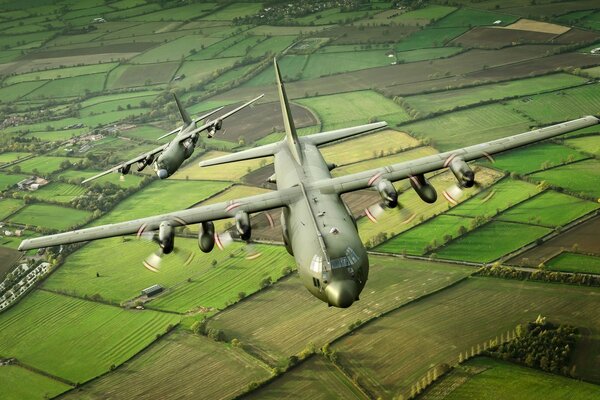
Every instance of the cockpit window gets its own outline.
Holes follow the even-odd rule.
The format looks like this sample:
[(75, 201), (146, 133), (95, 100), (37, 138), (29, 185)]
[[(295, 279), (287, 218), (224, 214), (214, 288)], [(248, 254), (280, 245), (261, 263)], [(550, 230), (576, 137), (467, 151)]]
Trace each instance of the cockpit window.
[(356, 254), (352, 248), (348, 247), (346, 250), (346, 255), (342, 257), (331, 260), (331, 268), (333, 269), (349, 267), (359, 261), (359, 257)]

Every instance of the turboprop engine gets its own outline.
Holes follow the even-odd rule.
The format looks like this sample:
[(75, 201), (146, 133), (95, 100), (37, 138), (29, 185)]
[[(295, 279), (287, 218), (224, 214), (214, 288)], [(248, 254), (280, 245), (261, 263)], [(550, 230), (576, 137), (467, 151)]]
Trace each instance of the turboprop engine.
[(221, 130), (223, 122), (223, 120), (219, 119), (218, 120), (214, 122), (210, 128), (207, 133), (208, 138), (210, 138), (214, 137), (215, 133), (220, 130)]
[(251, 231), (250, 218), (248, 214), (244, 211), (240, 211), (236, 213), (235, 218), (236, 229), (240, 236), (242, 240), (249, 240), (251, 236)]
[(395, 208), (398, 204), (398, 194), (394, 186), (388, 179), (382, 179), (377, 183), (376, 187), (386, 207), (391, 208)]
[(412, 176), (410, 178), (411, 187), (412, 186), (422, 200), (428, 203), (434, 203), (437, 199), (437, 193), (435, 189), (426, 179), (422, 173), (418, 175)]
[(154, 159), (154, 155), (149, 155), (143, 159), (138, 161), (137, 164), (137, 171), (139, 172), (143, 170), (144, 168), (152, 163)]
[(460, 186), (464, 188), (469, 188), (473, 186), (475, 181), (475, 176), (473, 171), (464, 160), (460, 157), (453, 157), (448, 164), (449, 169), (450, 169), (456, 178)]
[(163, 221), (159, 226), (158, 236), (157, 240), (164, 254), (168, 254), (172, 252), (174, 248), (174, 242), (175, 232), (173, 227), (168, 221)]
[(205, 221), (207, 222), (202, 222), (201, 226), (199, 230), (198, 239), (198, 245), (202, 252), (207, 253), (211, 252), (214, 247), (215, 243), (215, 234), (214, 223), (211, 221)]
[(123, 164), (118, 170), (118, 172), (122, 174), (122, 175), (126, 175), (130, 172), (131, 164)]

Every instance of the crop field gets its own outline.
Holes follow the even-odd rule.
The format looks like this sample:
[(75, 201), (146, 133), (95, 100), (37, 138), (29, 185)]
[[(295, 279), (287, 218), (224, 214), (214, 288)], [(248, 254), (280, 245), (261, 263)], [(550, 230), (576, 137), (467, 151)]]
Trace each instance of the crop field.
[[(515, 364), (490, 358), (478, 357), (465, 363), (456, 371), (452, 372), (433, 387), (431, 393), (423, 396), (423, 400), (432, 400), (437, 387), (442, 388), (446, 380), (451, 380), (456, 374), (467, 374), (468, 378), (443, 398), (449, 400), (495, 398), (512, 398), (517, 392), (520, 399), (536, 399), (540, 398), (565, 399), (587, 399), (600, 396), (600, 388), (596, 385), (579, 381), (555, 374), (551, 374), (532, 368), (528, 368)], [(511, 382), (510, 388), (504, 382)]]
[(306, 25), (310, 26), (315, 25), (323, 25), (345, 23), (364, 18), (377, 12), (373, 10), (365, 11), (356, 10), (358, 11), (344, 11), (338, 8), (332, 8), (295, 19), (294, 20), (301, 25)]
[(519, 18), (517, 16), (479, 10), (463, 8), (451, 13), (434, 24), (437, 27), (469, 27), (476, 26), (493, 25), (495, 21), (499, 20), (501, 21), (500, 26), (504, 26), (514, 22)]
[(58, 230), (65, 230), (79, 226), (86, 222), (92, 215), (90, 211), (72, 209), (50, 204), (35, 203), (28, 205), (10, 217), (9, 221), (17, 224), (37, 226)]
[(449, 42), (449, 41), (467, 31), (467, 28), (463, 27), (445, 27), (443, 28), (427, 28), (416, 32), (399, 42), (395, 47), (396, 51), (405, 51), (442, 46)]
[[(0, 353), (8, 357), (15, 357), (24, 363), (73, 382), (82, 382), (109, 370), (112, 365), (119, 365), (138, 352), (154, 340), (156, 335), (165, 332), (169, 324), (173, 325), (179, 322), (179, 317), (147, 310), (143, 312), (125, 310), (114, 307), (42, 291), (35, 291), (22, 300), (18, 305), (3, 313), (0, 319), (4, 339), (0, 344)], [(44, 337), (44, 351), (39, 351), (36, 345), (40, 337)]]
[[(159, 137), (166, 133), (164, 130), (159, 128), (152, 125), (139, 125), (132, 129), (125, 130), (120, 132), (121, 136), (140, 139), (144, 140), (155, 141)], [(166, 143), (167, 138), (164, 139)]]
[(4, 83), (8, 85), (21, 82), (30, 81), (49, 80), (73, 77), (83, 75), (87, 75), (105, 73), (109, 71), (118, 65), (117, 63), (104, 63), (102, 64), (90, 65), (77, 67), (61, 68), (39, 71), (12, 76), (5, 79)]
[(566, 144), (586, 153), (590, 153), (596, 156), (600, 156), (600, 135), (596, 135), (592, 136), (588, 136), (570, 139), (566, 141)]
[(389, 129), (380, 132), (364, 135), (339, 143), (320, 148), (323, 157), (326, 161), (335, 163), (340, 166), (378, 157), (380, 151), (384, 151), (389, 154), (413, 148), (419, 146), (419, 141), (404, 133)]
[(166, 213), (187, 208), (223, 190), (231, 184), (226, 182), (192, 181), (186, 181), (166, 180), (164, 181), (155, 181), (140, 191), (122, 201), (108, 213), (98, 220), (94, 221), (94, 225), (99, 225), (107, 223), (112, 223)]
[(28, 178), (28, 176), (26, 175), (12, 174), (8, 174), (0, 173), (0, 190), (3, 190), (8, 188), (14, 185), (24, 179)]
[(142, 64), (147, 63), (159, 63), (172, 61), (173, 62), (178, 61), (182, 58), (186, 57), (194, 52), (219, 41), (219, 38), (213, 38), (202, 35), (188, 35), (174, 40), (167, 43), (151, 49), (132, 59), (131, 63), (138, 63)]
[(57, 182), (53, 182), (42, 187), (31, 194), (32, 197), (41, 200), (63, 203), (68, 203), (85, 193), (87, 191), (85, 187), (66, 183)]
[(7, 86), (0, 88), (0, 103), (9, 103), (17, 100), (23, 97), (32, 92), (46, 83), (48, 81), (32, 81), (30, 82), (23, 82)]
[[(151, 103), (156, 97), (156, 92), (148, 92), (153, 94), (145, 95), (141, 92), (140, 96), (119, 98), (113, 100), (109, 100), (86, 106), (81, 109), (80, 114), (83, 117), (88, 117), (95, 114), (119, 111), (123, 111), (123, 109), (138, 108), (143, 106), (148, 103)], [(136, 110), (132, 110), (132, 114), (136, 112)]]
[(410, 96), (405, 99), (411, 106), (421, 111), (426, 112), (446, 111), (458, 107), (476, 104), (482, 101), (495, 100), (499, 100), (504, 98), (528, 95), (565, 88), (582, 84), (587, 80), (577, 76), (560, 73), (539, 77), (522, 79), (461, 89), (444, 91), (430, 94)]
[(3, 220), (12, 214), (17, 211), (25, 205), (24, 201), (19, 199), (6, 198), (0, 200), (0, 221)]
[(366, 124), (375, 119), (384, 120), (388, 117), (388, 122), (393, 123), (408, 121), (410, 118), (403, 109), (392, 101), (373, 91), (359, 91), (355, 92), (314, 97), (296, 100), (297, 103), (308, 107), (315, 112), (320, 118), (323, 124), (322, 130), (335, 129), (353, 125)]
[[(115, 174), (108, 174), (93, 181), (92, 185), (97, 184), (111, 183), (126, 188), (139, 186), (143, 179), (143, 177), (138, 175), (129, 174), (121, 179), (119, 174), (113, 173)], [(85, 179), (102, 172), (97, 170), (67, 170), (59, 173), (58, 176), (69, 179), (72, 184), (74, 179), (78, 183)]]
[(564, 188), (572, 192), (579, 193), (589, 196), (600, 198), (600, 161), (596, 160), (587, 160), (555, 168), (530, 175), (531, 178), (540, 181), (545, 181), (550, 184)]
[(552, 228), (564, 225), (599, 208), (599, 204), (573, 197), (568, 195), (555, 192), (550, 190), (521, 203), (499, 215), (498, 220), (513, 222), (517, 222), (541, 225)]
[(49, 175), (59, 170), (60, 168), (60, 164), (64, 161), (68, 161), (75, 162), (79, 159), (74, 158), (41, 156), (38, 156), (19, 163), (17, 164), (22, 172), (35, 173), (35, 171), (43, 175)]
[[(199, 167), (197, 162), (190, 162), (185, 168), (181, 169), (173, 175), (171, 179), (209, 180), (220, 181), (230, 181), (235, 182), (248, 173), (261, 167), (263, 163), (268, 164), (272, 163), (272, 157), (267, 158), (243, 161), (228, 164), (226, 168), (219, 166)], [(212, 159), (228, 153), (217, 151), (209, 151), (196, 160), (198, 161)]]
[(597, 361), (590, 357), (582, 359), (581, 354), (599, 346), (597, 336), (600, 331), (600, 320), (593, 310), (600, 294), (597, 289), (581, 288), (573, 286), (514, 281), (491, 278), (470, 278), (465, 282), (420, 301), (408, 305), (381, 318), (339, 341), (333, 346), (343, 366), (377, 396), (388, 397), (399, 394), (408, 395), (410, 386), (427, 373), (431, 367), (442, 363), (455, 364), (460, 353), (513, 329), (518, 324), (533, 320), (540, 314), (546, 316), (553, 322), (571, 324), (590, 332), (587, 339), (588, 347), (583, 344), (575, 352), (578, 375), (587, 379), (598, 378)]
[(571, 272), (597, 274), (600, 270), (600, 257), (566, 251), (561, 253), (549, 260), (546, 264), (548, 269), (553, 270)]
[[(530, 145), (526, 147), (513, 150), (494, 157), (493, 167), (512, 172), (521, 174), (525, 174), (550, 168), (560, 165), (582, 160), (588, 157), (578, 151), (568, 147), (550, 142), (544, 142), (538, 144)], [(484, 164), (491, 164), (484, 160)]]
[[(105, 399), (107, 395), (114, 399), (156, 397), (163, 399), (200, 398), (222, 399), (235, 397), (253, 381), (260, 381), (269, 377), (270, 373), (268, 369), (241, 349), (224, 345), (202, 336), (193, 335), (188, 333), (177, 332), (166, 337), (152, 346), (139, 357), (127, 363), (116, 371), (68, 394), (63, 398), (80, 400)], [(184, 380), (172, 379), (175, 375), (197, 378)]]
[(148, 84), (166, 83), (170, 81), (179, 66), (179, 62), (166, 62), (162, 63), (137, 65), (122, 65), (112, 70), (107, 78), (106, 89), (113, 89), (142, 86), (148, 86)]
[[(71, 389), (71, 386), (21, 367), (12, 365), (7, 365), (0, 368), (0, 390), (3, 394), (4, 400), (17, 400), (39, 398), (51, 398), (67, 390)], [(18, 382), (22, 384), (14, 384)]]
[(185, 61), (181, 68), (177, 71), (176, 76), (186, 76), (176, 83), (177, 85), (190, 86), (198, 83), (212, 77), (219, 71), (232, 67), (241, 58), (237, 57), (231, 57), (227, 58), (210, 60)]
[(103, 91), (106, 75), (102, 73), (103, 74), (96, 74), (76, 76), (75, 77), (52, 80), (25, 96), (26, 99), (51, 98), (70, 97), (74, 97), (83, 95), (87, 92), (95, 93)]
[(3, 164), (12, 162), (17, 161), (20, 159), (31, 155), (31, 153), (21, 152), (3, 152), (5, 153), (0, 153), (0, 164)]
[(471, 222), (469, 218), (442, 214), (397, 236), (390, 240), (375, 248), (375, 250), (389, 253), (404, 254), (422, 255), (431, 250), (427, 247), (434, 249), (445, 242), (445, 237), (449, 235), (450, 237), (455, 238), (460, 235), (459, 230), (461, 226), (468, 229)]
[(521, 224), (497, 221), (493, 221), (485, 225), (474, 230), (439, 249), (435, 254), (441, 259), (462, 260), (485, 263), (491, 262), (536, 240), (551, 232), (551, 229), (539, 226)]
[(478, 216), (491, 217), (506, 209), (524, 201), (539, 193), (538, 188), (534, 185), (523, 181), (510, 179), (504, 179), (488, 189), (483, 191), (472, 198), (451, 209), (448, 213), (454, 215), (468, 217), (474, 217)]
[(366, 20), (375, 24), (380, 24), (387, 25), (391, 23), (394, 23), (406, 25), (425, 26), (432, 22), (432, 20), (437, 20), (445, 16), (457, 8), (439, 5), (429, 5), (425, 7), (405, 12), (399, 12), (396, 10), (387, 10), (375, 15), (372, 19)]
[(452, 40), (449, 44), (460, 46), (466, 48), (475, 48), (498, 49), (513, 45), (516, 43), (537, 43), (542, 44), (547, 43), (555, 39), (557, 35), (552, 33), (539, 32), (526, 30), (506, 29), (499, 29), (495, 27), (475, 27), (462, 35)]
[(192, 16), (198, 15), (206, 12), (212, 9), (217, 4), (213, 3), (197, 3), (171, 8), (152, 13), (144, 13), (137, 17), (133, 18), (133, 20), (146, 21), (159, 21), (188, 20)]
[[(247, 301), (243, 301), (211, 318), (209, 326), (223, 329), (228, 338), (237, 338), (253, 350), (272, 360), (299, 353), (311, 342), (318, 347), (348, 332), (348, 325), (358, 320), (365, 321), (428, 293), (432, 292), (463, 278), (472, 272), (472, 269), (453, 265), (411, 260), (405, 260), (392, 257), (370, 256), (371, 265), (369, 279), (359, 301), (353, 307), (346, 309), (327, 308), (326, 304), (316, 299), (303, 287), (299, 277), (295, 275), (281, 281)], [(238, 323), (243, 318), (245, 324)]]
[(289, 372), (273, 381), (269, 384), (256, 391), (242, 398), (247, 399), (296, 399), (300, 398), (309, 399), (315, 399), (338, 398), (359, 400), (364, 399), (368, 399), (341, 371), (330, 362), (319, 356), (314, 356)]

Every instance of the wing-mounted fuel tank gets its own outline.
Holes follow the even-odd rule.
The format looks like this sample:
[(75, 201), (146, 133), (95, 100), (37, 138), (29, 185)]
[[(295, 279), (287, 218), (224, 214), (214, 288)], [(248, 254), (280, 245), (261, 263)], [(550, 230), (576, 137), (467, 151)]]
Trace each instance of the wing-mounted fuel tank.
[(201, 224), (198, 235), (198, 245), (202, 252), (207, 253), (211, 252), (214, 247), (215, 243), (215, 234), (214, 223), (211, 221), (206, 221)]
[(251, 229), (250, 218), (248, 214), (244, 211), (238, 211), (235, 216), (235, 221), (236, 229), (242, 240), (249, 240), (251, 236)]
[(386, 207), (391, 208), (395, 208), (398, 204), (398, 194), (394, 186), (389, 180), (385, 179), (380, 179), (376, 185), (376, 188), (380, 195)]
[(410, 181), (411, 185), (416, 192), (422, 200), (428, 203), (434, 203), (437, 199), (437, 193), (435, 189), (428, 181), (423, 174), (419, 174), (410, 177)]
[(160, 222), (158, 236), (157, 240), (164, 254), (168, 254), (172, 252), (174, 248), (174, 242), (175, 232), (173, 226), (167, 221)]
[(458, 156), (449, 158), (446, 164), (452, 172), (456, 178), (460, 186), (464, 188), (469, 188), (473, 186), (475, 181), (475, 176), (473, 171), (463, 159)]

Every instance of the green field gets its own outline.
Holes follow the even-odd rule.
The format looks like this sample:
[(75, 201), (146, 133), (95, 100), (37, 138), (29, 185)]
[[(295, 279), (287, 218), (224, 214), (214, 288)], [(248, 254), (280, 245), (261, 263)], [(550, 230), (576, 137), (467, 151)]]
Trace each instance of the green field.
[(374, 251), (380, 251), (389, 253), (421, 255), (428, 252), (428, 245), (433, 249), (443, 244), (447, 235), (456, 238), (459, 234), (459, 228), (462, 226), (468, 230), (471, 222), (470, 218), (442, 214), (386, 242), (376, 247)]
[(34, 81), (30, 82), (24, 82), (0, 88), (0, 103), (10, 103), (23, 97), (45, 84), (48, 81)]
[(42, 156), (38, 156), (33, 158), (26, 160), (17, 164), (20, 168), (22, 172), (35, 173), (35, 171), (42, 175), (46, 176), (60, 170), (60, 164), (64, 161), (69, 161), (72, 163), (79, 160), (75, 158)]
[[(151, 91), (149, 95), (144, 95), (145, 92), (141, 92), (139, 96), (135, 97), (126, 97), (113, 100), (108, 100), (84, 107), (80, 112), (81, 117), (90, 117), (91, 116), (97, 114), (121, 111), (125, 109), (138, 108), (145, 106), (147, 108), (147, 104), (151, 103), (156, 97), (156, 93)], [(139, 112), (136, 110), (132, 110), (132, 114)], [(106, 98), (110, 96), (102, 96)], [(86, 118), (86, 121), (90, 119)], [(88, 125), (92, 125), (89, 122)]]
[(186, 76), (176, 83), (179, 86), (187, 86), (194, 85), (213, 77), (221, 71), (231, 67), (241, 59), (238, 57), (231, 57), (229, 58), (210, 60), (186, 61), (176, 73), (176, 76)]
[(237, 17), (242, 17), (256, 13), (262, 9), (262, 3), (253, 3), (249, 2), (247, 3), (234, 3), (227, 6), (215, 12), (209, 14), (202, 19), (209, 20), (231, 20)]
[(574, 253), (566, 251), (568, 252), (563, 252), (549, 260), (546, 264), (548, 269), (561, 271), (598, 274), (600, 270), (600, 257), (589, 255)]
[(372, 22), (376, 24), (382, 24), (387, 25), (391, 23), (420, 26), (428, 25), (433, 20), (437, 20), (445, 16), (456, 9), (455, 8), (446, 6), (436, 5), (428, 5), (428, 6), (404, 12), (399, 12), (395, 9), (387, 10), (375, 15), (373, 19), (366, 20), (367, 23)]
[(596, 198), (600, 198), (600, 161), (596, 160), (587, 160), (555, 168), (530, 175), (534, 180), (545, 181), (550, 184), (564, 188), (572, 192), (584, 194), (586, 196), (591, 196)]
[(373, 91), (367, 90), (338, 94), (307, 98), (296, 100), (296, 102), (309, 108), (317, 114), (323, 123), (322, 130), (336, 129), (349, 126), (368, 123), (376, 119), (380, 120), (387, 120), (391, 127), (393, 123), (408, 121), (410, 118), (403, 109), (392, 101)]
[[(401, 394), (408, 396), (411, 385), (424, 376), (433, 367), (442, 363), (456, 364), (460, 352), (470, 351), (472, 347), (513, 330), (516, 324), (534, 320), (540, 314), (548, 317), (554, 322), (576, 325), (586, 332), (586, 344), (575, 350), (573, 362), (577, 364), (578, 375), (586, 379), (598, 379), (598, 360), (588, 354), (599, 347), (600, 319), (594, 311), (600, 295), (598, 289), (530, 282), (523, 282), (490, 278), (471, 278), (465, 282), (420, 301), (408, 305), (381, 318), (339, 341), (333, 346), (343, 366), (376, 396), (387, 398)], [(505, 386), (507, 381), (503, 380), (499, 383)]]
[(36, 226), (58, 230), (65, 230), (77, 227), (84, 223), (91, 217), (92, 213), (84, 210), (78, 210), (49, 204), (35, 203), (27, 206), (10, 217), (9, 221), (19, 224)]
[(41, 200), (63, 203), (69, 203), (74, 199), (82, 195), (87, 191), (85, 187), (59, 182), (52, 182), (31, 193), (31, 197)]
[[(180, 179), (222, 181), (238, 181), (246, 174), (261, 167), (262, 163), (261, 159), (237, 162), (227, 165), (227, 169), (220, 166), (204, 167), (200, 168), (196, 162), (192, 162), (183, 168), (179, 170), (173, 175), (171, 179)], [(217, 151), (209, 151), (201, 156), (198, 160), (205, 160), (214, 158), (224, 155), (228, 153)], [(263, 158), (268, 163), (272, 163), (272, 158)]]
[(461, 237), (438, 250), (435, 254), (441, 259), (460, 260), (485, 263), (491, 262), (536, 240), (551, 232), (548, 228), (537, 226), (512, 223), (508, 222), (493, 221)]
[(19, 160), (20, 159), (28, 156), (32, 154), (31, 153), (21, 152), (3, 152), (5, 153), (0, 153), (0, 164), (3, 164)]
[[(0, 324), (4, 338), (0, 345), (0, 353), (4, 356), (17, 358), (22, 362), (75, 383), (85, 381), (109, 370), (112, 365), (119, 365), (141, 350), (155, 339), (156, 334), (165, 332), (168, 324), (177, 324), (180, 317), (151, 311), (129, 311), (110, 306), (41, 291), (35, 291), (24, 299), (16, 306), (3, 313), (0, 319)], [(38, 350), (40, 337), (44, 337), (43, 351)]]
[[(550, 400), (571, 399), (588, 399), (600, 396), (600, 386), (580, 381), (507, 362), (483, 357), (479, 357), (468, 361), (435, 385), (430, 393), (421, 397), (425, 400), (433, 400), (438, 387), (444, 393), (444, 385), (460, 382), (444, 399), (450, 400), (479, 399), (537, 399), (542, 398)], [(512, 384), (506, 385), (506, 381)]]
[[(144, 176), (129, 174), (121, 178), (120, 174), (109, 174), (102, 177), (98, 178), (91, 183), (91, 185), (109, 183), (118, 185), (124, 188), (135, 187), (139, 186), (144, 178)], [(91, 170), (67, 170), (59, 173), (58, 176), (71, 180), (72, 179), (79, 183), (83, 180), (103, 171)]]
[(463, 27), (446, 27), (442, 28), (427, 28), (416, 32), (404, 39), (401, 39), (395, 46), (396, 51), (404, 51), (422, 49), (442, 46), (451, 40), (467, 31), (467, 28)]
[(164, 181), (155, 181), (142, 190), (127, 198), (98, 220), (94, 221), (94, 225), (99, 225), (108, 223), (112, 223), (162, 214), (190, 207), (212, 195), (217, 193), (229, 186), (231, 184), (224, 182), (194, 181), (184, 181), (166, 180)]
[(552, 228), (564, 225), (600, 207), (597, 203), (595, 203), (552, 191), (546, 191), (526, 201), (521, 203), (498, 216), (498, 220), (513, 222), (529, 223), (548, 227)]
[(342, 399), (368, 399), (338, 368), (320, 356), (314, 356), (297, 367), (263, 387), (251, 393), (243, 399), (296, 399), (300, 398), (309, 399), (333, 399), (337, 398)]
[(432, 112), (452, 110), (456, 107), (460, 107), (479, 103), (483, 101), (498, 100), (505, 98), (535, 94), (537, 93), (565, 88), (582, 84), (586, 82), (585, 78), (567, 74), (560, 73), (539, 77), (522, 79), (462, 89), (450, 90), (429, 94), (410, 96), (406, 97), (406, 101), (413, 107), (424, 112)]
[(550, 142), (542, 142), (544, 143), (535, 144), (510, 151), (494, 157), (494, 161), (492, 165), (483, 159), (484, 163), (500, 169), (521, 174), (525, 174), (580, 160), (587, 158), (584, 154), (568, 147)]
[(179, 67), (179, 62), (166, 62), (161, 63), (138, 65), (122, 65), (112, 70), (108, 76), (106, 84), (106, 89), (116, 89), (132, 87), (137, 87), (170, 82), (175, 73)]
[(91, 65), (75, 67), (61, 68), (39, 71), (12, 76), (7, 78), (4, 82), (7, 85), (21, 82), (30, 81), (48, 80), (73, 77), (83, 75), (88, 75), (108, 72), (119, 64), (115, 63), (104, 63), (102, 64)]
[(99, 74), (95, 74), (76, 76), (68, 78), (56, 79), (49, 82), (25, 96), (26, 99), (36, 99), (68, 97), (72, 97), (81, 96), (87, 93), (97, 93), (103, 90), (106, 77), (106, 73), (101, 73)]
[[(241, 393), (252, 381), (261, 381), (269, 377), (269, 370), (262, 364), (241, 349), (224, 345), (204, 337), (178, 332), (164, 338), (152, 346), (140, 356), (125, 364), (122, 368), (70, 393), (64, 399), (97, 400), (109, 398), (135, 398), (150, 397), (164, 399), (203, 398), (219, 399), (232, 398)], [(187, 377), (192, 379), (173, 379), (173, 376)]]
[(151, 13), (144, 13), (137, 17), (131, 19), (141, 21), (174, 21), (172, 20), (184, 21), (189, 20), (192, 16), (195, 17), (201, 15), (215, 7), (216, 3), (206, 3), (198, 3), (190, 4), (178, 7), (170, 8)]
[(578, 138), (573, 138), (566, 141), (566, 144), (575, 148), (581, 151), (592, 154), (596, 156), (600, 156), (600, 135), (596, 135), (592, 136), (586, 136)]
[(21, 208), (25, 205), (24, 201), (19, 199), (6, 198), (0, 200), (0, 221), (3, 220)]
[(0, 391), (3, 395), (3, 399), (8, 400), (37, 399), (54, 397), (67, 390), (71, 389), (71, 386), (21, 367), (10, 365), (0, 367)]
[(505, 26), (516, 21), (518, 17), (510, 15), (467, 8), (461, 8), (436, 22), (435, 26), (440, 27), (467, 27), (478, 26), (493, 25), (495, 21), (500, 20), (502, 21), (499, 25)]
[(471, 268), (422, 261), (406, 260), (390, 257), (370, 256), (371, 267), (369, 279), (359, 301), (353, 307), (346, 309), (327, 308), (326, 304), (315, 298), (305, 289), (297, 275), (279, 282), (268, 290), (261, 292), (249, 301), (241, 302), (217, 315), (210, 320), (209, 326), (223, 329), (228, 338), (237, 338), (265, 357), (273, 360), (301, 352), (310, 341), (318, 347), (348, 332), (348, 325), (358, 320), (364, 321), (445, 286), (464, 277), (472, 272)]
[(3, 190), (8, 188), (14, 185), (24, 179), (28, 178), (28, 176), (26, 175), (13, 174), (9, 175), (9, 174), (0, 173), (0, 190)]
[(143, 64), (150, 63), (159, 63), (171, 61), (177, 61), (192, 54), (196, 51), (199, 51), (205, 47), (209, 46), (219, 40), (218, 38), (213, 38), (202, 35), (188, 35), (174, 40), (157, 47), (151, 49), (132, 59), (131, 62)]

